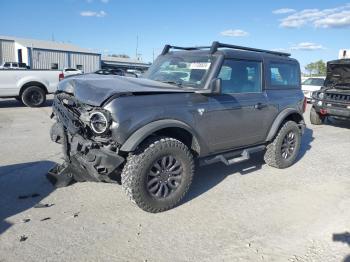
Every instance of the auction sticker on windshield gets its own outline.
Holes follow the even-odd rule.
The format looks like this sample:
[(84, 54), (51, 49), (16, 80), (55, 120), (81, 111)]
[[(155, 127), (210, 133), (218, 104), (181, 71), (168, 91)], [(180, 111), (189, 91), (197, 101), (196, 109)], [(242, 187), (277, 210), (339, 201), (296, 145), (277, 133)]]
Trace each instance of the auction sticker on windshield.
[(210, 66), (211, 63), (207, 62), (197, 62), (193, 63), (190, 63), (190, 67), (188, 68), (193, 69), (197, 69), (208, 70)]

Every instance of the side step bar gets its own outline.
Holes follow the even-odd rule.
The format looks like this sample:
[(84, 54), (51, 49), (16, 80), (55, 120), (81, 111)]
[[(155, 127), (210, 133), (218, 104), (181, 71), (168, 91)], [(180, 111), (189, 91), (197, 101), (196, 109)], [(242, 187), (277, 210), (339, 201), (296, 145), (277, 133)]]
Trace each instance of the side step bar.
[(265, 145), (249, 148), (243, 150), (230, 152), (228, 153), (217, 155), (213, 157), (206, 158), (202, 160), (201, 159), (200, 165), (207, 165), (219, 162), (221, 162), (228, 166), (234, 164), (239, 163), (243, 161), (249, 160), (252, 153), (254, 153), (262, 151), (266, 148)]

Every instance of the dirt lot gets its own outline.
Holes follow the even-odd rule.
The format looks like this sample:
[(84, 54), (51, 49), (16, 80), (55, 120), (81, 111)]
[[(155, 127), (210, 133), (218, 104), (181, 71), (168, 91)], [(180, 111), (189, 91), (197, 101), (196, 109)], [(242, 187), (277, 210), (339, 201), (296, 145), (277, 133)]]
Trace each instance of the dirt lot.
[(339, 121), (316, 127), (309, 124), (307, 115), (308, 128), (303, 138), (302, 152), (297, 163), (292, 167), (285, 170), (278, 170), (265, 165), (260, 154), (253, 160), (230, 167), (218, 164), (197, 169), (196, 178), (188, 196), (177, 208), (161, 214), (145, 213), (130, 203), (124, 195), (120, 186), (100, 183), (81, 183), (55, 190), (45, 178), (46, 171), (57, 162), (61, 162), (61, 150), (59, 146), (51, 142), (48, 134), (51, 123), (49, 106), (37, 109), (25, 108), (14, 100), (0, 100), (0, 261), (234, 261), (350, 261), (350, 203), (350, 125)]

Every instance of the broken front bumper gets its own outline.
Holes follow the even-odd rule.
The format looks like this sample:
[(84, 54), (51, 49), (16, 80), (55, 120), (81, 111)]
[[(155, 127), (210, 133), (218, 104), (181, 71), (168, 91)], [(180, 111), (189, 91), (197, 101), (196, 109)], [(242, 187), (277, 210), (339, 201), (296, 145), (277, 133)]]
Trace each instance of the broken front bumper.
[[(77, 112), (73, 112), (63, 104), (61, 100), (56, 95), (53, 105), (53, 113), (52, 117), (55, 116), (57, 121), (52, 127), (50, 133), (52, 141), (62, 144), (65, 161), (62, 165), (59, 165), (50, 170), (48, 175), (51, 182), (59, 186), (67, 185), (73, 181), (116, 182), (113, 179), (119, 170), (118, 168), (124, 163), (125, 158), (119, 154), (118, 146), (107, 138), (98, 140), (93, 136), (87, 136), (84, 132), (86, 128), (80, 120)], [(70, 99), (67, 95), (63, 99)]]
[(55, 142), (62, 144), (65, 157), (65, 162), (61, 165), (57, 166), (50, 170), (48, 175), (51, 182), (54, 182), (58, 186), (66, 186), (74, 180), (80, 182), (84, 181), (105, 182), (114, 182), (113, 177), (117, 172), (118, 167), (125, 161), (124, 157), (117, 154), (117, 152), (111, 150), (107, 147), (104, 147), (95, 142), (84, 138), (78, 134), (72, 135), (67, 132), (63, 126), (56, 122), (51, 129), (51, 139)]

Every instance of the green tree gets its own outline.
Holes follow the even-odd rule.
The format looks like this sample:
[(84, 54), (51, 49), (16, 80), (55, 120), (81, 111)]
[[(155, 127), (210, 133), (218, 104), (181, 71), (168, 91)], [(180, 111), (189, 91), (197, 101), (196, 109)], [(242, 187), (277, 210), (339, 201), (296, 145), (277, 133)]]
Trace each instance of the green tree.
[(320, 61), (315, 62), (315, 68), (318, 75), (326, 75), (326, 63), (322, 60), (318, 60)]
[(315, 69), (315, 63), (310, 63), (305, 66), (305, 70), (308, 71), (310, 77), (311, 75), (312, 77), (313, 72)]
[(318, 60), (318, 61), (311, 63), (310, 63), (305, 66), (305, 70), (309, 73), (309, 76), (326, 75), (326, 63), (322, 60)]

